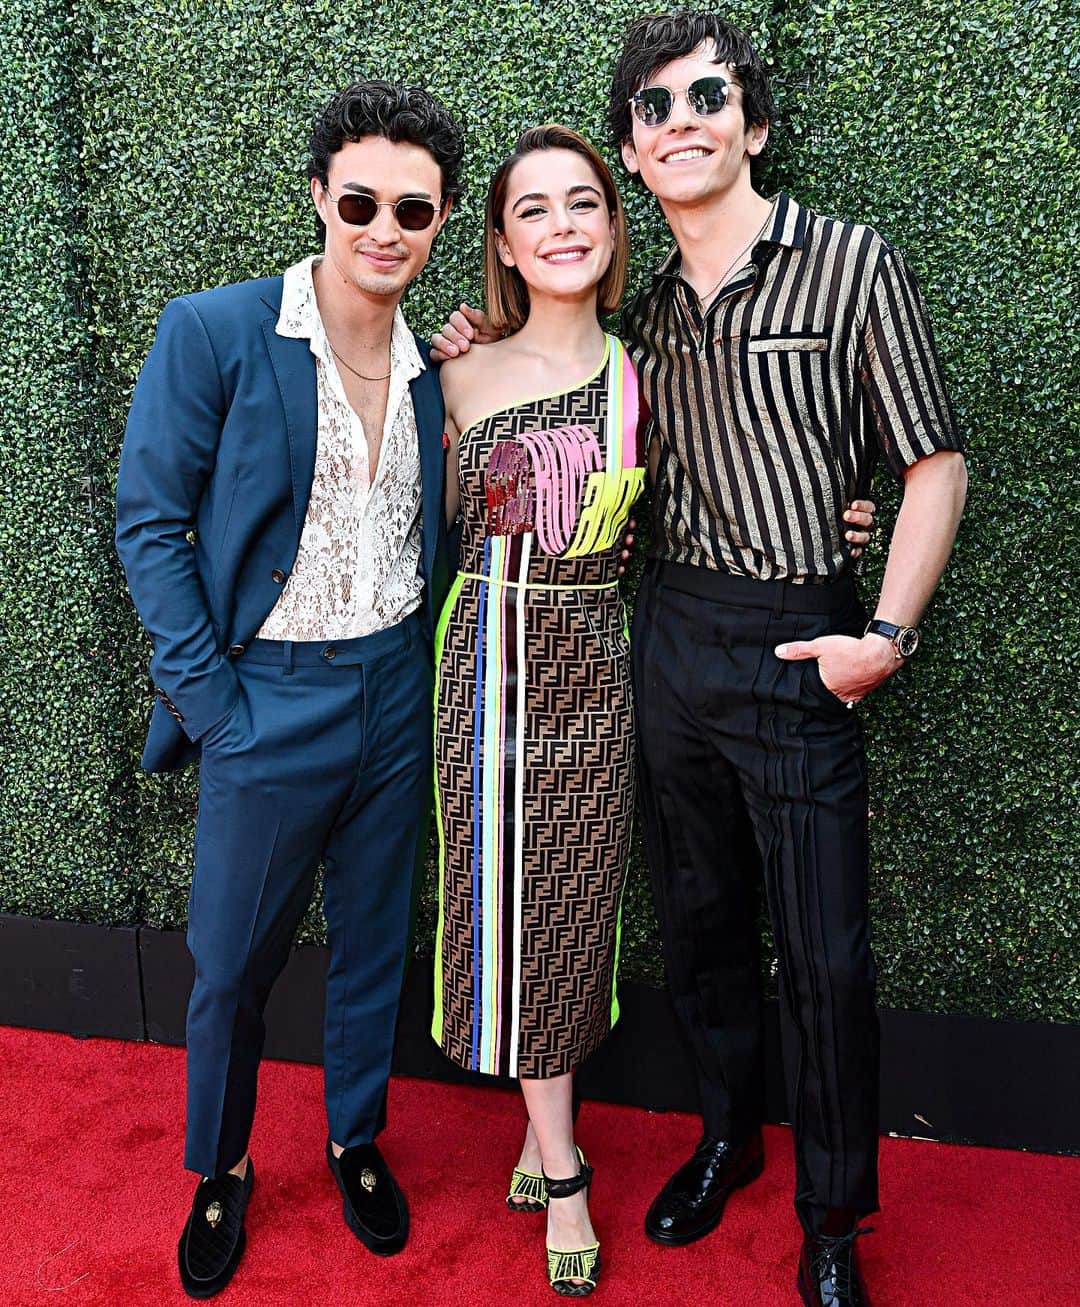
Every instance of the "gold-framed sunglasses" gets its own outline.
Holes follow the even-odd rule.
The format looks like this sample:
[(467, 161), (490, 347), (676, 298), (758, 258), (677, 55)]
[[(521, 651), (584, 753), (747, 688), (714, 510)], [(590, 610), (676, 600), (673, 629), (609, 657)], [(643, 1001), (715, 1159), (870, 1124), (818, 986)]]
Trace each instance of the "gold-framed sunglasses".
[(369, 193), (346, 191), (335, 198), (324, 185), (323, 190), (328, 199), (337, 205), (340, 218), (349, 225), (366, 226), (374, 221), (380, 207), (390, 207), (394, 212), (396, 221), (401, 228), (414, 232), (428, 229), (442, 206), (437, 206), (430, 200), (418, 197), (405, 197), (395, 202), (387, 201), (378, 201)]
[(658, 127), (668, 120), (673, 109), (676, 97), (681, 94), (685, 95), (689, 107), (699, 116), (710, 116), (723, 110), (728, 100), (731, 84), (726, 78), (719, 76), (707, 76), (693, 80), (684, 90), (675, 90), (659, 85), (644, 88), (633, 95), (628, 102), (634, 117), (645, 127)]

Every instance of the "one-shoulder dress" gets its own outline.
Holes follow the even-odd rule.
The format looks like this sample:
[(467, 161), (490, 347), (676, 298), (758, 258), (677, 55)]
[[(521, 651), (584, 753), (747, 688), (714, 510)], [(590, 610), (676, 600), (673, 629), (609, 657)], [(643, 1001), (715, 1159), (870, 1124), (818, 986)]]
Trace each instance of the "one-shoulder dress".
[(573, 1070), (601, 1042), (619, 1015), (615, 991), (621, 901), (635, 795), (634, 727), (626, 626), (616, 573), (627, 520), (643, 485), (642, 410), (636, 374), (621, 343), (609, 335), (603, 362), (594, 374), (572, 388), (489, 414), (461, 434), (459, 447), (462, 535), (460, 567), (436, 632), (436, 773), (440, 871), (433, 1035), (449, 1058), (469, 1070), (516, 1077), (547, 1078)]

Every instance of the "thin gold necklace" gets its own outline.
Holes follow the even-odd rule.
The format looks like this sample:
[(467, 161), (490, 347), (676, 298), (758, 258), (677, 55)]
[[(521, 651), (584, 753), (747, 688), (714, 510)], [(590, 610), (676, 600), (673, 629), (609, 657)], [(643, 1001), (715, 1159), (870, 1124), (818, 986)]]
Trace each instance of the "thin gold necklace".
[(347, 362), (337, 351), (327, 336), (327, 342), (335, 358), (349, 371), (359, 378), (368, 381), (380, 381), (389, 379), (392, 374), (392, 369), (383, 375), (374, 377), (364, 374)]

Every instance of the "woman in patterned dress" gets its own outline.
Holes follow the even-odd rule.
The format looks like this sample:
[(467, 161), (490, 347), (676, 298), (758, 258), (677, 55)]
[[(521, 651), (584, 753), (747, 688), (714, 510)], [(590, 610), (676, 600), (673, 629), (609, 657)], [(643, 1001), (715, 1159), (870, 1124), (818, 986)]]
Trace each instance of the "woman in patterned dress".
[(591, 1170), (573, 1143), (572, 1072), (606, 1035), (618, 1015), (615, 987), (621, 897), (634, 801), (634, 730), (625, 621), (617, 581), (620, 545), (630, 510), (643, 485), (642, 418), (636, 375), (620, 342), (602, 331), (597, 315), (618, 307), (627, 264), (625, 219), (611, 173), (590, 144), (566, 128), (548, 126), (527, 130), (495, 175), (488, 195), (485, 262), (489, 318), (507, 336), (443, 367), (449, 439), (448, 514), (463, 514), (461, 565), (436, 634), (437, 688), (436, 762), (440, 848), (440, 898), (433, 1035), (450, 1058), (469, 1070), (519, 1078), (530, 1120), (508, 1202), (513, 1210), (548, 1210), (549, 1277), (556, 1291), (583, 1297), (595, 1284), (600, 1261), (585, 1199)]

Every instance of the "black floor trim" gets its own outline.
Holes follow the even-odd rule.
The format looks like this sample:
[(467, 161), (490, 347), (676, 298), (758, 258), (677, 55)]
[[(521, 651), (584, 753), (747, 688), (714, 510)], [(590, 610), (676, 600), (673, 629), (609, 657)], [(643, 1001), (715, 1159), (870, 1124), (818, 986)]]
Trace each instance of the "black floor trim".
[[(1048, 1152), (1080, 1153), (1080, 1026), (1006, 1022), (882, 1009), (882, 1131), (899, 1135)], [(184, 1043), (185, 1010), (193, 972), (183, 933), (49, 921), (0, 914), (0, 1024), (174, 1044)], [(663, 1111), (696, 1111), (694, 1076), (666, 992), (630, 982), (620, 985), (621, 1020), (580, 1074), (582, 1096)], [(266, 1056), (321, 1063), (327, 956), (324, 948), (296, 948), (268, 1003)], [(492, 1084), (491, 1079), (460, 1070), (431, 1041), (432, 962), (415, 959), (405, 985), (394, 1062), (394, 1073), (451, 1082)], [(767, 1119), (787, 1120), (781, 1064), (778, 1013), (774, 1003), (766, 1011)]]

